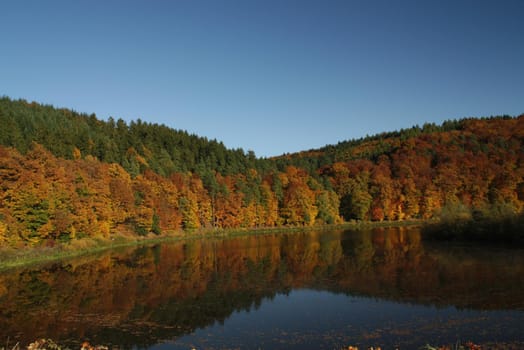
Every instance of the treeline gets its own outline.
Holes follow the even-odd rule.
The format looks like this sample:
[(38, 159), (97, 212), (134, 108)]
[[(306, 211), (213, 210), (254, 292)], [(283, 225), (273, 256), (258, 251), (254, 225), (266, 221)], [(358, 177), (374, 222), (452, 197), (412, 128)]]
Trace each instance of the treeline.
[(150, 170), (133, 177), (119, 164), (102, 162), (91, 156), (70, 160), (56, 157), (42, 146), (35, 143), (24, 156), (12, 148), (0, 147), (0, 240), (10, 242), (45, 242), (66, 241), (83, 237), (109, 237), (116, 232), (126, 232), (145, 234), (151, 232), (159, 234), (163, 231), (191, 230), (202, 228), (270, 227), (280, 225), (311, 225), (319, 223), (335, 223), (340, 221), (338, 213), (338, 196), (331, 190), (326, 190), (303, 170), (291, 167), (285, 172), (263, 177), (253, 168), (247, 174), (223, 175), (217, 172), (208, 178), (201, 178), (195, 173), (174, 173), (168, 177), (164, 177)]
[(253, 152), (245, 152), (241, 149), (229, 150), (220, 142), (190, 134), (185, 131), (172, 129), (164, 125), (144, 122), (139, 119), (128, 123), (121, 119), (116, 120), (111, 117), (106, 121), (99, 120), (95, 114), (84, 114), (61, 108), (20, 100), (13, 100), (3, 96), (0, 100), (0, 144), (15, 148), (24, 154), (31, 148), (33, 142), (39, 143), (52, 152), (55, 156), (67, 159), (72, 159), (89, 155), (103, 162), (120, 164), (130, 175), (135, 176), (149, 169), (165, 177), (177, 172), (203, 172), (213, 170), (225, 175), (243, 173), (252, 168), (262, 168), (264, 161), (256, 158)]
[(141, 122), (101, 121), (93, 115), (80, 114), (64, 109), (2, 98), (0, 102), (0, 205), (0, 239), (11, 242), (49, 242), (86, 237), (108, 237), (116, 232), (131, 232), (141, 234), (204, 228), (245, 228), (336, 223), (346, 220), (398, 220), (435, 218), (506, 217), (522, 212), (524, 207), (524, 117), (499, 117), (445, 122), (441, 127), (432, 124), (341, 143), (321, 149), (269, 159), (259, 159), (251, 152), (226, 149), (223, 144), (160, 125)]
[(464, 130), (470, 121), (480, 120), (485, 121), (496, 119), (510, 120), (514, 117), (507, 115), (499, 117), (479, 118), (467, 118), (459, 120), (449, 120), (445, 121), (440, 125), (433, 123), (425, 123), (422, 127), (417, 125), (410, 128), (397, 131), (386, 132), (357, 139), (344, 141), (340, 142), (335, 145), (327, 145), (319, 149), (313, 149), (292, 154), (287, 154), (281, 157), (274, 158), (280, 169), (290, 165), (314, 171), (324, 166), (332, 164), (336, 162), (345, 162), (360, 159), (366, 159), (376, 162), (381, 155), (394, 153), (397, 150), (400, 142), (406, 141), (411, 138), (416, 138), (425, 135), (436, 133)]
[[(524, 115), (517, 118), (468, 119), (461, 122), (461, 130), (425, 134), (404, 140), (394, 138), (383, 141), (391, 150), (371, 159), (365, 158), (337, 162), (319, 169), (322, 174), (329, 177), (341, 203), (340, 212), (346, 219), (397, 220), (412, 218), (432, 218), (437, 214), (445, 219), (456, 218), (500, 216), (514, 215), (522, 211), (524, 202)], [(372, 147), (372, 144), (365, 143), (353, 149), (356, 154)]]

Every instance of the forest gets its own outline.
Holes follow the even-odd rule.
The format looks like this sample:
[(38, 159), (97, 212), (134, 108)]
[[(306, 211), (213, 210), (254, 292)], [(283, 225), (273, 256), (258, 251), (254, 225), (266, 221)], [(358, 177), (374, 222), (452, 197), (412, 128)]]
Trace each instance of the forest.
[(346, 221), (399, 221), (417, 219), (466, 220), (474, 218), (501, 218), (521, 215), (524, 208), (524, 115), (464, 119), (445, 122), (441, 125), (430, 124), (338, 143), (318, 149), (271, 158), (259, 158), (251, 151), (227, 149), (222, 143), (168, 127), (139, 120), (127, 123), (121, 119), (104, 121), (91, 114), (78, 113), (72, 110), (2, 97), (0, 103), (0, 246), (53, 245), (83, 238), (111, 238), (118, 235), (139, 235), (180, 233), (227, 228), (250, 228), (334, 224)]

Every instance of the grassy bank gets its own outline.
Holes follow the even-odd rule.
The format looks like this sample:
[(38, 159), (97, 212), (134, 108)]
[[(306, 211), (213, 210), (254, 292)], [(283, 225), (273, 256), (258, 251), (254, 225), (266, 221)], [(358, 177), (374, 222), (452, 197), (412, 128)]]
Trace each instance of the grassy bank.
[(244, 228), (228, 229), (210, 229), (187, 232), (178, 231), (174, 232), (167, 232), (159, 235), (151, 234), (141, 236), (134, 234), (114, 234), (111, 239), (100, 238), (96, 239), (90, 238), (77, 239), (67, 243), (58, 243), (52, 247), (42, 246), (0, 247), (0, 271), (18, 267), (34, 265), (94, 254), (112, 249), (165, 242), (186, 241), (198, 239), (219, 239), (242, 236), (313, 231), (322, 231), (352, 229), (357, 230), (382, 227), (421, 226), (424, 239), (442, 241), (473, 242), (498, 243), (524, 246), (524, 213), (517, 216), (507, 216), (500, 218), (477, 218), (430, 221), (417, 220), (409, 221), (386, 221), (380, 222), (354, 221), (336, 225), (279, 227)]
[(379, 227), (392, 227), (416, 225), (423, 225), (422, 221), (384, 222), (359, 222), (358, 221), (335, 225), (285, 227), (222, 229), (201, 230), (190, 232), (171, 232), (159, 235), (150, 234), (145, 236), (129, 235), (116, 235), (110, 239), (101, 238), (97, 239), (88, 238), (75, 240), (68, 243), (58, 244), (52, 247), (38, 246), (29, 246), (16, 248), (10, 247), (0, 247), (0, 271), (20, 267), (34, 265), (94, 254), (108, 250), (126, 247), (166, 242), (187, 241), (198, 239), (219, 239), (242, 236), (313, 231), (322, 231), (352, 229), (361, 229)]
[(445, 220), (425, 225), (422, 231), (424, 238), (440, 241), (475, 242), (482, 243), (494, 243), (520, 246), (524, 246), (524, 214), (514, 216), (494, 217), (484, 217), (450, 220)]

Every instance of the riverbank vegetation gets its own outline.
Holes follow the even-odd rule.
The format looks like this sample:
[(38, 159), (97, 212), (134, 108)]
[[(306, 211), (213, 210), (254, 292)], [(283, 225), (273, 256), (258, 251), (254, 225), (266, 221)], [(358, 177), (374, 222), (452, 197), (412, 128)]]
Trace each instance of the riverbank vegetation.
[(514, 216), (522, 213), (524, 206), (524, 117), (498, 117), (444, 122), (441, 126), (430, 124), (345, 142), (315, 150), (268, 159), (258, 158), (251, 152), (226, 149), (222, 143), (166, 127), (137, 120), (128, 124), (121, 119), (102, 121), (95, 116), (5, 97), (0, 100), (0, 246), (18, 249), (64, 245), (75, 247), (75, 242), (155, 235), (191, 235), (200, 230), (269, 228), (274, 227), (306, 227), (350, 221), (391, 221), (440, 219), (461, 206), (473, 213), (489, 210), (495, 216), (499, 207)]
[(434, 240), (445, 241), (455, 240), (453, 241), (494, 243), (509, 244), (519, 246), (524, 245), (524, 213), (517, 214), (510, 208), (497, 206), (493, 208), (485, 207), (482, 209), (472, 209), (459, 204), (453, 208), (441, 214), (440, 220), (424, 225), (423, 233), (425, 238)]
[(117, 233), (108, 238), (99, 237), (93, 238), (88, 237), (78, 238), (69, 242), (59, 243), (52, 246), (40, 245), (35, 245), (21, 249), (16, 247), (4, 246), (0, 247), (0, 271), (25, 266), (64, 260), (77, 257), (96, 254), (107, 250), (135, 246), (144, 246), (162, 243), (170, 243), (180, 241), (188, 243), (193, 240), (214, 239), (232, 238), (240, 236), (250, 236), (270, 234), (282, 234), (295, 232), (344, 230), (348, 229), (357, 230), (384, 227), (392, 227), (419, 226), (423, 225), (420, 221), (386, 222), (371, 222), (353, 222), (334, 225), (313, 226), (305, 227), (300, 226), (292, 227), (271, 227), (254, 229), (250, 228), (222, 229), (201, 229), (194, 231), (189, 235), (182, 232), (164, 232), (159, 235), (151, 233), (142, 236), (129, 233), (124, 235)]

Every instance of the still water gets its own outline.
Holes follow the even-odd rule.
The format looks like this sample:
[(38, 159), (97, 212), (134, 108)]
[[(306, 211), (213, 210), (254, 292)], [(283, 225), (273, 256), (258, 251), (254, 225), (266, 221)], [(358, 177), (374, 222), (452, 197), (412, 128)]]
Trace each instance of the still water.
[(383, 228), (364, 231), (343, 231), (276, 234), (172, 243), (124, 249), (40, 267), (8, 271), (0, 274), (0, 341), (27, 343), (41, 337), (50, 338), (74, 348), (84, 340), (126, 349), (341, 349), (348, 346), (417, 349), (426, 344), (441, 345), (472, 340), (478, 343), (510, 344), (514, 348), (524, 348), (524, 251), (519, 249), (429, 244), (422, 241), (418, 228)]

